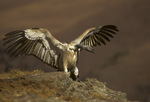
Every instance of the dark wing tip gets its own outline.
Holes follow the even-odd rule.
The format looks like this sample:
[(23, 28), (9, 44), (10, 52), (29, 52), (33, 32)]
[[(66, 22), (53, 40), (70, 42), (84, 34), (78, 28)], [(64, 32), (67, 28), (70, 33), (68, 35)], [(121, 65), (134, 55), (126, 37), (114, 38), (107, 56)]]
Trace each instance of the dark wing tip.
[(41, 28), (31, 28), (37, 30)]
[(105, 40), (110, 42), (111, 39), (109, 38), (114, 38), (113, 35), (117, 33), (119, 31), (117, 27), (118, 26), (112, 25), (103, 25), (105, 26), (101, 26), (93, 29), (88, 32), (83, 38), (80, 43), (81, 45), (81, 43), (85, 45), (88, 45), (92, 47), (94, 46), (101, 45), (101, 43), (105, 45), (106, 45)]
[(119, 31), (117, 27), (118, 26), (112, 25), (106, 25), (102, 27), (102, 28), (106, 29), (104, 28), (108, 29), (106, 28), (111, 29), (117, 31)]
[(10, 32), (6, 34), (5, 35), (5, 36), (9, 36), (20, 33), (21, 32), (25, 32), (22, 30), (18, 30)]
[(14, 41), (24, 36), (24, 31), (22, 30), (16, 30), (18, 31), (13, 31), (4, 35), (6, 36), (2, 39), (3, 41), (3, 46), (5, 46), (5, 45)]
[(117, 31), (119, 31), (117, 27), (118, 26), (112, 25), (103, 25), (105, 26), (101, 26), (96, 30), (99, 31), (95, 33), (97, 33), (97, 36), (99, 36), (99, 39), (101, 42), (102, 43), (105, 45), (106, 45), (105, 40), (109, 41), (110, 43), (110, 38), (114, 38), (113, 35), (114, 33), (115, 35)]

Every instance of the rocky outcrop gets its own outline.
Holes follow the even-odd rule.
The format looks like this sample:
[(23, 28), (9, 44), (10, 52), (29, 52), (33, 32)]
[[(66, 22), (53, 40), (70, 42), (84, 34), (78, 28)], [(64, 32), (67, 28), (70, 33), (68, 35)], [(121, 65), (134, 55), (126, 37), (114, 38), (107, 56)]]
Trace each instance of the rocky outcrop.
[(8, 79), (0, 79), (0, 101), (3, 102), (64, 102), (68, 101), (73, 102), (80, 102), (84, 101), (89, 102), (127, 102), (126, 94), (119, 91), (115, 91), (110, 89), (107, 87), (106, 88), (106, 83), (101, 82), (96, 79), (92, 78), (85, 79), (87, 80), (83, 82), (78, 82), (74, 81), (63, 72), (52, 72), (50, 73), (41, 73), (29, 75), (21, 76), (16, 78)]

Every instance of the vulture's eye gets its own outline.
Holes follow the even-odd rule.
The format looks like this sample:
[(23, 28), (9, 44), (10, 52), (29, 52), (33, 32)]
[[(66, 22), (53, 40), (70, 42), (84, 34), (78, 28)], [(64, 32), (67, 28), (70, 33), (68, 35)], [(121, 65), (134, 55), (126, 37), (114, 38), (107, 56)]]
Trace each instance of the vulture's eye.
[(68, 49), (71, 51), (74, 49), (70, 48)]

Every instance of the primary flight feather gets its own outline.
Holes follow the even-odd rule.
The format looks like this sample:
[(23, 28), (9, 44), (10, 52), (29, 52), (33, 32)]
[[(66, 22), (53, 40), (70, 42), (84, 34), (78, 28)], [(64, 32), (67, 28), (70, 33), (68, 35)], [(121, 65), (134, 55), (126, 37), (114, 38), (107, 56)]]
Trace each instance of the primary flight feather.
[(81, 50), (86, 50), (93, 53), (94, 51), (93, 47), (99, 45), (106, 44), (105, 41), (105, 40), (110, 41), (110, 38), (113, 38), (113, 36), (118, 30), (116, 26), (112, 25), (104, 25), (106, 26), (101, 26), (97, 28), (92, 28), (88, 29), (76, 39), (72, 41), (68, 44), (66, 43), (62, 43), (52, 36), (52, 35), (47, 29), (41, 28), (35, 28), (23, 30), (14, 31), (9, 33), (5, 35), (4, 41), (4, 45), (7, 46), (7, 50), (12, 56), (25, 55), (33, 55), (49, 65), (59, 70), (59, 71), (63, 71), (70, 75), (70, 76), (73, 80), (77, 80), (79, 73), (77, 66), (78, 55)]

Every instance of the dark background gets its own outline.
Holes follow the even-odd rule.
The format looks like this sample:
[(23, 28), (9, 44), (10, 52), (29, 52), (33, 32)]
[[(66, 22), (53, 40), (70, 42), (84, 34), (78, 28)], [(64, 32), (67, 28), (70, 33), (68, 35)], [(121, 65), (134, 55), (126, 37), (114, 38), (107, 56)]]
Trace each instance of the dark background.
[(96, 53), (94, 54), (84, 51), (80, 54), (78, 67), (80, 71), (80, 79), (83, 80), (88, 77), (92, 77), (96, 78), (101, 81), (106, 82), (108, 87), (115, 90), (119, 90), (126, 93), (129, 100), (136, 100), (146, 102), (150, 101), (150, 36), (150, 0), (85, 0), (11, 0), (2, 0), (0, 4), (0, 69), (0, 73), (4, 73), (11, 69), (18, 69), (27, 70), (31, 71), (35, 69), (40, 69), (46, 72), (55, 71), (54, 69), (44, 64), (37, 59), (31, 56), (22, 56), (15, 58), (13, 58), (6, 54), (6, 50), (2, 45), (2, 39), (4, 38), (4, 34), (14, 30), (30, 28), (40, 27), (49, 29), (52, 34), (59, 40), (63, 42), (69, 42), (79, 36), (83, 32), (87, 29), (91, 27), (97, 27), (103, 25), (112, 24), (118, 26), (120, 31), (115, 37), (115, 39), (111, 39), (111, 43), (107, 42), (107, 46), (95, 47)]

